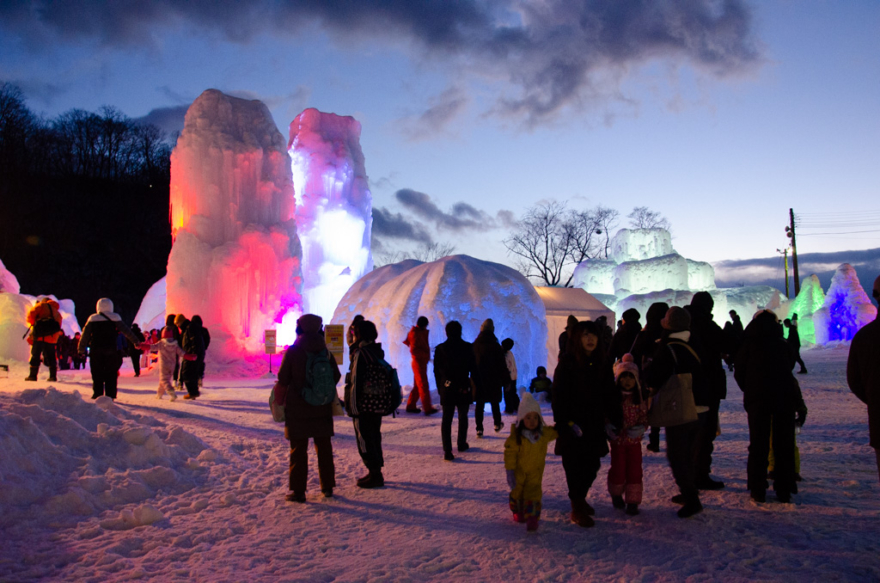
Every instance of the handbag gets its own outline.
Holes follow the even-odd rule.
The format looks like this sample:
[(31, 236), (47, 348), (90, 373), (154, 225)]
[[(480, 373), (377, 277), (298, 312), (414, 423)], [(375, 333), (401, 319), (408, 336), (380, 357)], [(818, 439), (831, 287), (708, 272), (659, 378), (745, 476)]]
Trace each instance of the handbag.
[(345, 412), (337, 394), (334, 398), (330, 405), (331, 405), (332, 417), (341, 417), (345, 416)]
[[(692, 422), (698, 419), (693, 393), (693, 379), (691, 373), (676, 373), (674, 368), (673, 373), (652, 397), (650, 410), (648, 414), (648, 423), (653, 427), (672, 427)], [(699, 363), (699, 358), (690, 346), (683, 343), (677, 343), (687, 348)], [(676, 366), (677, 360), (674, 350), (670, 346), (669, 348)]]
[(269, 406), (274, 421), (280, 423), (285, 422), (285, 406), (287, 387), (279, 382), (277, 380), (270, 393), (269, 400)]

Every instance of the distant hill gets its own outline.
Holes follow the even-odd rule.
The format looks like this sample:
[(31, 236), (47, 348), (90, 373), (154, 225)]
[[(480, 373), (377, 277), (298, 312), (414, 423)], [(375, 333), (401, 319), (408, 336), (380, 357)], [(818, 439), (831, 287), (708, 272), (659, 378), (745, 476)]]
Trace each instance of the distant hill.
[[(863, 288), (870, 290), (874, 280), (880, 273), (880, 248), (866, 250), (825, 253), (807, 253), (798, 255), (799, 275), (801, 280), (813, 274), (817, 275), (823, 288), (827, 291), (831, 278), (839, 265), (843, 263), (849, 263), (855, 268)], [(752, 259), (719, 261), (714, 263), (716, 285), (720, 288), (739, 287), (754, 285), (768, 285), (784, 291), (785, 287), (783, 258), (781, 255), (776, 257)], [(794, 296), (793, 271), (789, 257), (789, 274), (792, 298)]]

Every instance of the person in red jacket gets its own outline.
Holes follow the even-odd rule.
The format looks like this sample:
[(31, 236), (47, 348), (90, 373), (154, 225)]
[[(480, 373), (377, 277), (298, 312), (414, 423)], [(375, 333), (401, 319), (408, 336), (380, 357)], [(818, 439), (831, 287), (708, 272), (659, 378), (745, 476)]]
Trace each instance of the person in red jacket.
[(51, 298), (41, 298), (29, 311), (25, 319), (30, 326), (27, 342), (31, 344), (30, 375), (24, 379), (28, 381), (36, 381), (42, 355), (42, 362), (49, 368), (50, 374), (47, 381), (53, 382), (57, 380), (56, 344), (62, 333), (61, 329), (62, 317), (59, 311), (59, 304)]
[(416, 405), (420, 395), (425, 415), (432, 415), (440, 410), (432, 406), (427, 374), (427, 365), (430, 360), (429, 330), (427, 329), (429, 322), (426, 317), (420, 316), (417, 321), (417, 325), (412, 327), (403, 343), (410, 348), (412, 359), (412, 368), (414, 376), (414, 389), (410, 392), (405, 410), (409, 413), (419, 413), (420, 411)]

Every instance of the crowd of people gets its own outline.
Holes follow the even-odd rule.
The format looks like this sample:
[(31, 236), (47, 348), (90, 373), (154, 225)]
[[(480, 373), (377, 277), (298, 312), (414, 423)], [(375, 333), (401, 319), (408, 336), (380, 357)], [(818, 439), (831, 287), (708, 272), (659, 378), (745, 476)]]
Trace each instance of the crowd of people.
[[(679, 493), (671, 499), (684, 519), (701, 512), (700, 491), (724, 489), (724, 483), (711, 476), (714, 441), (719, 432), (719, 407), (728, 394), (725, 364), (732, 367), (737, 384), (743, 392), (750, 437), (747, 471), (751, 498), (764, 503), (771, 480), (777, 500), (786, 504), (797, 491), (795, 428), (803, 425), (807, 412), (793, 368), (798, 355), (784, 335), (784, 326), (770, 310), (759, 311), (745, 328), (735, 311), (724, 330), (713, 321), (713, 299), (708, 292), (697, 292), (688, 306), (651, 305), (643, 327), (638, 310), (626, 310), (615, 334), (604, 321), (579, 321), (572, 316), (559, 340), (559, 362), (551, 378), (542, 366), (520, 398), (512, 338), (499, 342), (492, 319), (485, 320), (472, 343), (462, 338), (462, 325), (454, 320), (445, 325), (446, 340), (436, 345), (433, 356), (434, 380), (442, 411), (440, 440), (445, 461), (454, 461), (453, 442), (459, 454), (468, 451), (468, 420), (470, 405), (475, 402), (476, 438), (484, 436), (484, 407), (490, 405), (495, 433), (503, 430), (502, 409), (517, 416), (505, 443), (504, 464), (510, 489), (509, 503), (514, 519), (536, 530), (540, 516), (544, 465), (550, 443), (561, 459), (571, 506), (570, 521), (584, 527), (593, 527), (595, 511), (586, 500), (605, 456), (611, 455), (606, 487), (614, 507), (637, 516), (642, 499), (642, 442), (648, 432), (648, 450), (658, 451), (661, 426), (666, 435), (666, 456)], [(376, 362), (385, 361), (375, 324), (358, 315), (347, 329), (350, 367), (345, 377), (345, 409), (353, 422), (357, 447), (368, 473), (356, 482), (360, 488), (383, 487), (382, 414), (366, 409)], [(306, 444), (309, 438), (315, 439), (322, 493), (329, 497), (335, 484), (332, 456), (333, 416), (331, 405), (315, 406), (290, 397), (285, 403), (286, 429), (291, 444), (289, 501), (304, 502), (307, 472)], [(307, 355), (324, 349), (321, 318), (308, 314), (298, 321), (297, 339), (284, 356), (278, 380), (296, 389), (308, 383)], [(405, 407), (406, 412), (434, 414), (426, 368), (431, 359), (427, 318), (421, 316), (403, 341), (410, 348), (415, 384)], [(685, 377), (692, 410), (688, 418), (649, 428), (652, 401), (673, 381), (680, 384)], [(538, 399), (550, 400), (554, 423), (545, 422)], [(457, 412), (458, 426), (454, 443), (451, 429)]]
[(158, 365), (160, 381), (156, 396), (161, 399), (167, 392), (173, 401), (176, 397), (174, 388), (187, 390), (184, 400), (198, 398), (205, 371), (205, 354), (210, 342), (210, 334), (198, 314), (189, 319), (181, 314), (167, 316), (165, 325), (161, 330), (153, 329), (144, 334), (136, 323), (129, 328), (114, 310), (113, 302), (106, 297), (97, 301), (96, 312), (89, 317), (81, 333), (77, 331), (72, 338), (66, 335), (61, 326), (63, 319), (56, 301), (48, 297), (39, 299), (25, 316), (29, 327), (26, 336), (31, 347), (30, 372), (25, 381), (36, 381), (41, 363), (49, 370), (48, 382), (57, 382), (57, 370), (85, 369), (88, 361), (93, 383), (92, 400), (104, 396), (116, 399), (119, 371), (125, 359), (130, 357), (135, 378), (140, 376), (141, 369)]

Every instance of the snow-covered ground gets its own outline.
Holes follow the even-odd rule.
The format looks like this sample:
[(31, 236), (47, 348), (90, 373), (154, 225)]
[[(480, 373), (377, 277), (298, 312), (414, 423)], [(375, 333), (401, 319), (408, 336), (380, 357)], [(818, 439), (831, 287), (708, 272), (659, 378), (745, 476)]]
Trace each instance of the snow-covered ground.
[(8, 379), (0, 378), (0, 581), (327, 581), (879, 581), (880, 573), (880, 488), (873, 450), (867, 445), (867, 412), (845, 386), (846, 345), (803, 352), (811, 374), (799, 377), (810, 412), (799, 442), (804, 480), (792, 504), (751, 502), (745, 486), (747, 428), (740, 392), (729, 375), (729, 397), (722, 407), (722, 434), (717, 440), (714, 475), (728, 484), (724, 491), (703, 493), (704, 512), (690, 519), (679, 520), (669, 499), (676, 491), (663, 454), (645, 454), (645, 499), (637, 518), (612, 508), (605, 486), (607, 457), (589, 497), (597, 512), (595, 528), (585, 530), (568, 522), (569, 507), (560, 458), (550, 455), (545, 476), (544, 513), (537, 534), (510, 520), (502, 455), (505, 433), (476, 440), (471, 412), (471, 450), (450, 463), (442, 461), (438, 418), (404, 414), (383, 424), (387, 486), (370, 492), (354, 485), (363, 472), (349, 419), (337, 418), (334, 442), (338, 487), (333, 499), (320, 497), (313, 456), (307, 504), (287, 503), (287, 447), (282, 428), (271, 421), (267, 403), (271, 379), (228, 379), (209, 376), (199, 401), (156, 401), (154, 376), (135, 378), (124, 368), (118, 402), (91, 402), (88, 371), (60, 371), (60, 382), (24, 383), (25, 366), (13, 364)]

